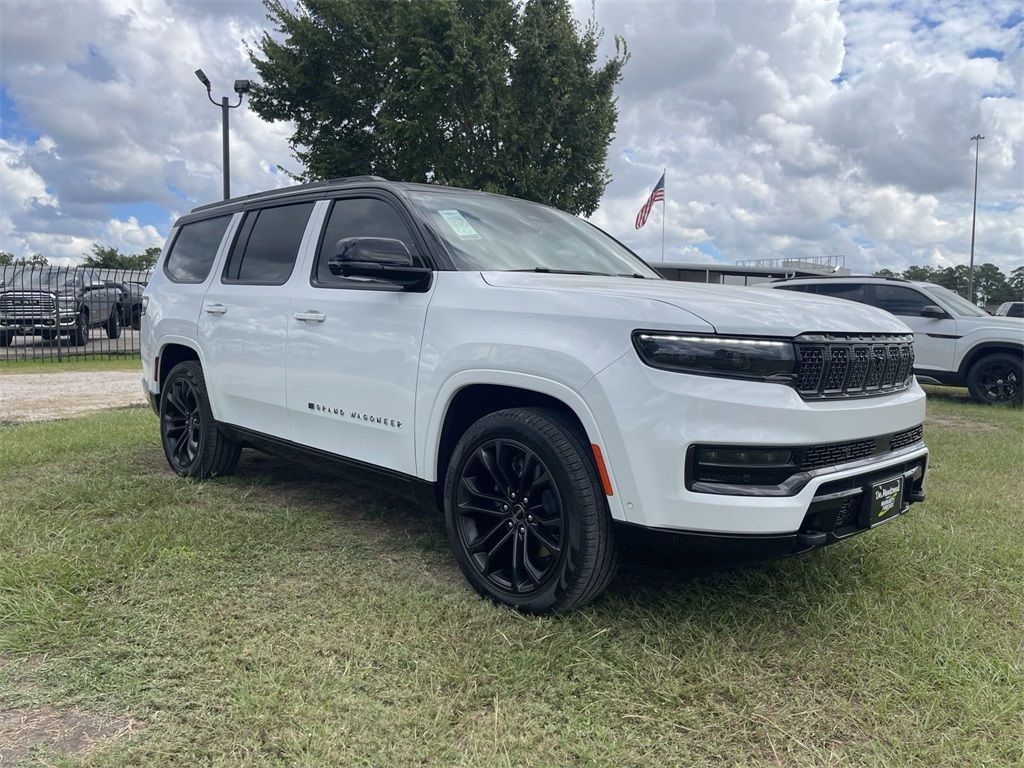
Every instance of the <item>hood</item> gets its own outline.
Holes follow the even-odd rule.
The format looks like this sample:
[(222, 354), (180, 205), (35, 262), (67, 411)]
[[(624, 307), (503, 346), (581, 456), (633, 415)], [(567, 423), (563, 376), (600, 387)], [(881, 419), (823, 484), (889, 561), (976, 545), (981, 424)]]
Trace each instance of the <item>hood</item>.
[(481, 277), (489, 284), (498, 287), (585, 293), (593, 295), (596, 300), (615, 297), (626, 299), (632, 298), (661, 301), (703, 319), (721, 334), (772, 336), (795, 336), (805, 333), (823, 332), (876, 333), (910, 333), (910, 329), (896, 317), (878, 309), (841, 299), (807, 295), (795, 292), (758, 290), (752, 287), (598, 276), (508, 272), (484, 272)]
[(957, 328), (962, 335), (979, 332), (995, 334), (1005, 337), (1009, 340), (1019, 342), (1024, 341), (1024, 318), (1019, 318), (995, 315), (982, 317), (966, 316), (956, 316)]

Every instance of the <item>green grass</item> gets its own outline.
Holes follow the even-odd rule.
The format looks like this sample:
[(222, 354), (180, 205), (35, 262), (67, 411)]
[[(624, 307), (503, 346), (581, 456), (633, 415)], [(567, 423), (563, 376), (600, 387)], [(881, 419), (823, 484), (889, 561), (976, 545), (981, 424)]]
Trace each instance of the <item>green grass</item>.
[[(173, 477), (165, 467), (148, 410), (113, 411), (70, 421), (0, 428), (0, 660), (0, 709), (48, 705), (141, 720), (138, 732), (73, 758), (87, 765), (289, 765), (938, 766), (1010, 766), (1024, 763), (1024, 411), (973, 406), (956, 391), (932, 391), (926, 436), (932, 451), (927, 501), (893, 524), (832, 547), (785, 561), (694, 576), (629, 565), (602, 600), (563, 617), (527, 617), (487, 604), (470, 591), (450, 558), (437, 520), (402, 501), (309, 468), (251, 454), (235, 478), (198, 484)], [(73, 761), (43, 750), (30, 759), (41, 763)]]
[(141, 370), (141, 362), (137, 354), (131, 355), (108, 357), (80, 357), (59, 361), (55, 359), (25, 360), (0, 360), (0, 375), (7, 373), (43, 373), (73, 371), (106, 371)]

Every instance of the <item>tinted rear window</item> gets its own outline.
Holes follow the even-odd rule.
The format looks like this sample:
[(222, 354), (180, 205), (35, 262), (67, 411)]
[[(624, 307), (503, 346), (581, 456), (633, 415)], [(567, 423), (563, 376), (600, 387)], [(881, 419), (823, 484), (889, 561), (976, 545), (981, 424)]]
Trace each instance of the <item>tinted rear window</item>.
[(831, 284), (818, 283), (816, 292), (820, 295), (835, 297), (859, 302), (863, 303), (867, 303), (867, 287), (862, 284), (840, 283), (829, 283)]
[(231, 216), (221, 216), (184, 225), (177, 234), (165, 264), (164, 271), (172, 281), (182, 283), (202, 283), (208, 275), (224, 234), (230, 221)]
[(313, 202), (250, 211), (246, 215), (225, 269), (224, 278), (227, 282), (280, 285), (286, 282), (292, 273), (307, 223), (313, 207)]

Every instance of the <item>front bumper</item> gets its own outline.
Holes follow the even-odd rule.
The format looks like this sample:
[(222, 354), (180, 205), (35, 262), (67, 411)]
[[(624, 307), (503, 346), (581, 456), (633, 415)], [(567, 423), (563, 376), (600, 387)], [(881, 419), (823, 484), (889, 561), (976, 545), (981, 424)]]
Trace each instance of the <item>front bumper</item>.
[(0, 317), (0, 330), (8, 332), (23, 334), (36, 334), (45, 330), (69, 330), (74, 328), (76, 324), (76, 315), (73, 311), (66, 314), (53, 314), (34, 316), (12, 316)]
[(783, 547), (799, 546), (793, 540), (811, 531), (807, 517), (836, 483), (863, 482), (877, 474), (885, 478), (901, 473), (909, 462), (920, 462), (920, 477), (913, 482), (923, 482), (928, 452), (922, 443), (860, 461), (822, 467), (789, 496), (761, 496), (702, 493), (687, 488), (687, 452), (694, 445), (801, 446), (866, 439), (914, 428), (924, 421), (925, 395), (916, 383), (901, 392), (878, 397), (825, 401), (805, 401), (789, 386), (667, 372), (646, 367), (634, 356), (626, 355), (592, 379), (582, 391), (602, 429), (603, 450), (616, 496), (609, 500), (615, 519), (641, 527), (704, 535), (788, 537)]

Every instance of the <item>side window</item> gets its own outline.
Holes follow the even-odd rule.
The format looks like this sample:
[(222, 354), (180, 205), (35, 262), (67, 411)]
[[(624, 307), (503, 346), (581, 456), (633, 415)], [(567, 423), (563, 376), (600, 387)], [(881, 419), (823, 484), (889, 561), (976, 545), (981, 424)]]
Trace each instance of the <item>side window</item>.
[(333, 203), (319, 248), (315, 268), (315, 283), (337, 284), (348, 280), (331, 275), (327, 262), (333, 254), (337, 240), (350, 237), (377, 237), (401, 240), (409, 250), (415, 264), (422, 265), (412, 233), (398, 210), (386, 202), (376, 198), (342, 198)]
[(181, 283), (202, 283), (208, 275), (224, 234), (230, 221), (231, 216), (221, 216), (184, 225), (177, 234), (164, 265), (164, 272), (171, 281)]
[(921, 293), (913, 289), (904, 287), (887, 285), (874, 285), (874, 305), (895, 315), (919, 317), (923, 307), (934, 304), (934, 302), (930, 300)]
[(868, 303), (866, 286), (862, 284), (850, 283), (818, 283), (816, 292), (820, 295), (838, 298), (864, 303)]
[(789, 285), (779, 286), (780, 289), (797, 292), (808, 293), (816, 293), (817, 286), (813, 285), (799, 284)]
[(282, 285), (287, 281), (293, 270), (306, 226), (313, 207), (313, 202), (248, 211), (245, 216), (225, 267), (222, 281), (228, 283)]

